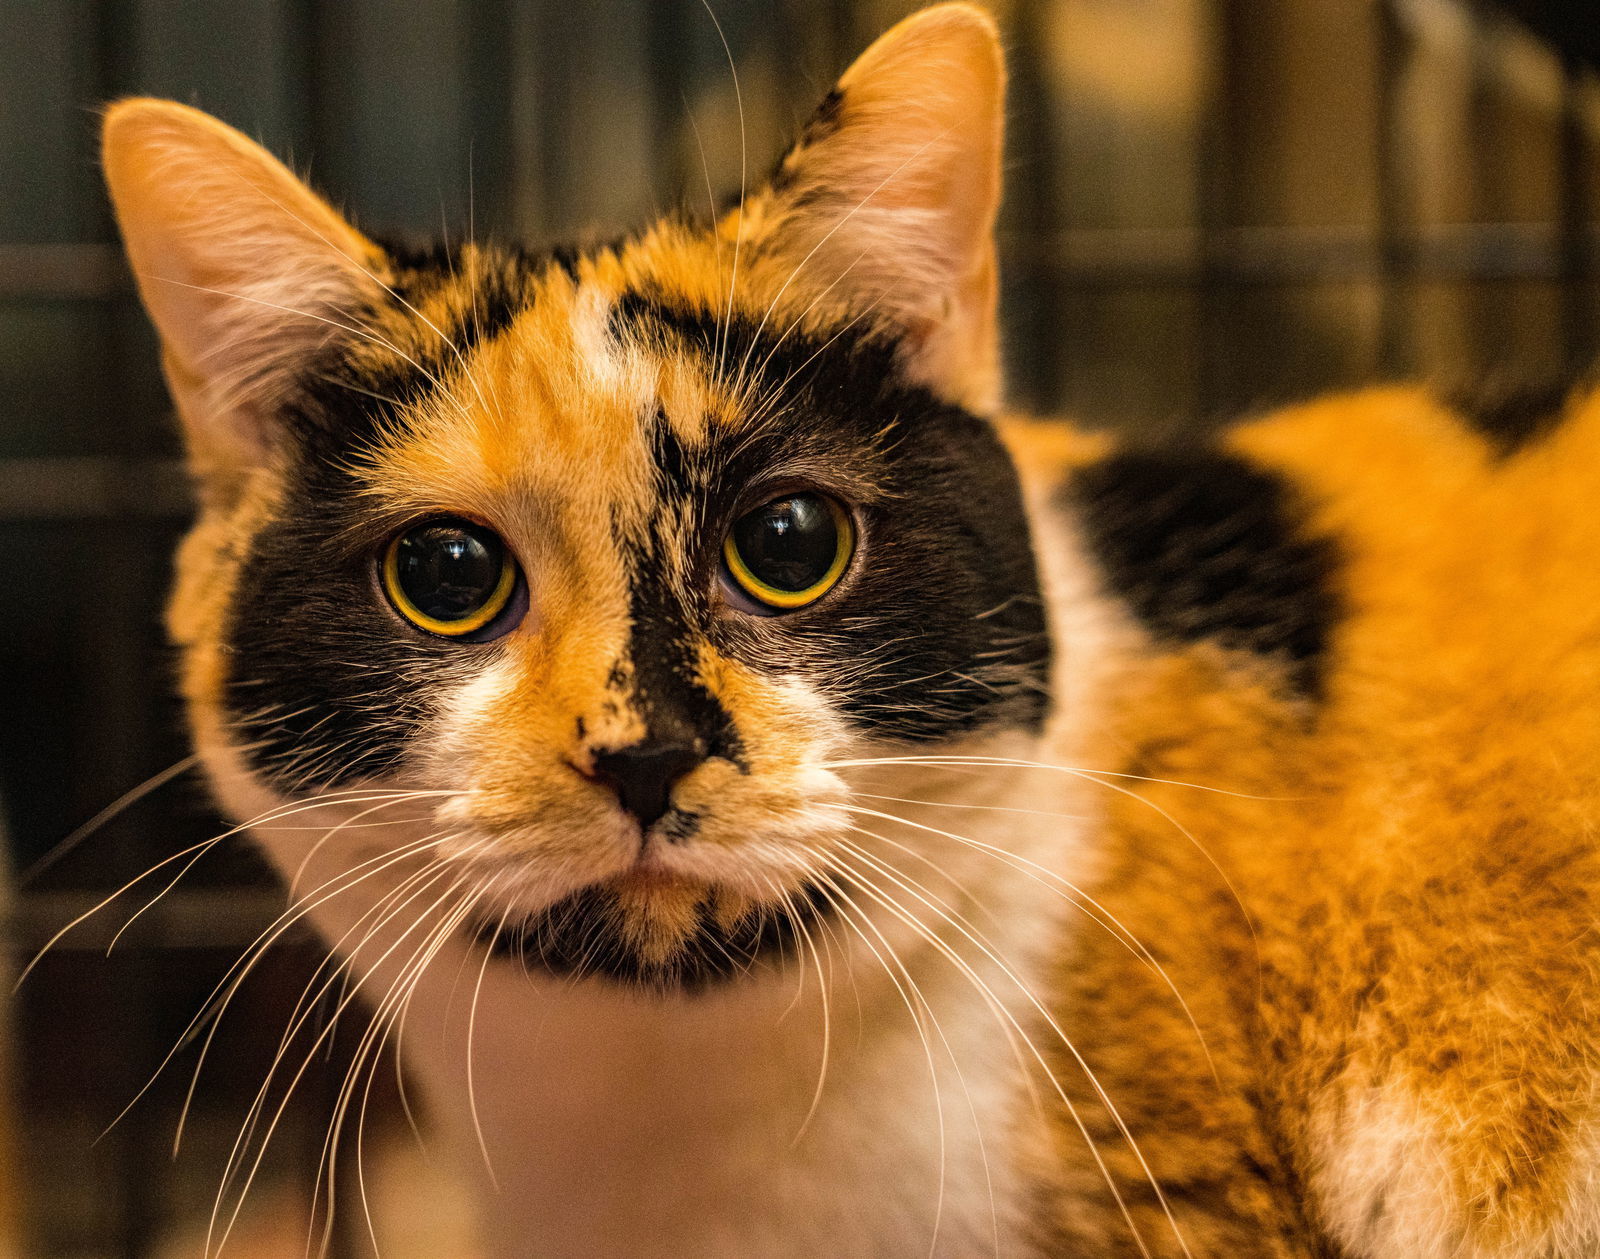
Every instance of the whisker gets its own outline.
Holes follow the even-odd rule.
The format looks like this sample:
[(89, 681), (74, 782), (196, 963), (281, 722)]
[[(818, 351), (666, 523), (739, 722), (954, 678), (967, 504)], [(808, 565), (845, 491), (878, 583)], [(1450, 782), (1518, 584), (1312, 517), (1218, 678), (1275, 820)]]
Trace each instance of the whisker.
[[(722, 46), (733, 83), (740, 130), (740, 193), (734, 228), (734, 250), (731, 275), (729, 280), (723, 328), (731, 327), (746, 209), (747, 181), (747, 136), (741, 89), (734, 57), (722, 26), (708, 0), (700, 0), (712, 22)], [(713, 377), (720, 381), (723, 377), (726, 340), (716, 348)]]
[(925, 800), (859, 791), (852, 791), (852, 795), (859, 798), (947, 809), (1010, 813), (1030, 816), (1049, 817), (1072, 821), (1082, 821), (1091, 820), (1091, 815), (1066, 813), (1057, 811), (1032, 809), (1014, 806), (962, 803), (938, 800)]
[(1049, 1064), (1015, 1016), (998, 998), (987, 983), (953, 950), (900, 905), (847, 864), (841, 863), (840, 869), (873, 900), (945, 956), (974, 987), (1004, 1027), (1011, 1027), (1051, 1085), (1083, 1139), (1143, 1258), (1153, 1259), (1127, 1205), (1085, 1122), (1051, 1069)]
[[(367, 1033), (383, 1025), (384, 1030), (368, 1052), (370, 1066), (356, 1122), (356, 1178), (365, 1221), (375, 1254), (381, 1250), (377, 1236), (366, 1184), (364, 1150), (365, 1127), (372, 1085), (376, 1077), (382, 1053), (392, 1033), (398, 1042), (411, 1002), (424, 973), (437, 955), (481, 900), (482, 888), (473, 890), (436, 930), (422, 953), (410, 966), (409, 976), (403, 976), (404, 992), (397, 1005), (393, 1005), (387, 1017), (381, 1007)], [(348, 1103), (345, 1111), (335, 1121), (342, 1126), (348, 1110)], [(348, 1077), (353, 1086), (357, 1068), (353, 1067)]]
[[(382, 1025), (388, 1011), (388, 999), (404, 982), (408, 969), (420, 957), (432, 958), (430, 943), (441, 938), (440, 932), (452, 928), (453, 918), (447, 915), (437, 931), (430, 929), (405, 963), (384, 998), (375, 1009), (341, 1082), (319, 1159), (308, 1225), (307, 1250), (309, 1255), (322, 1189), (326, 1185), (327, 1208), (324, 1217), (324, 1227), (318, 1253), (325, 1256), (331, 1243), (337, 1200), (337, 1153), (349, 1102), (353, 1095), (354, 1084), (364, 1062), (369, 1061), (368, 1090), (375, 1079), (387, 1033), (369, 1058), (368, 1049), (374, 1030)], [(361, 948), (398, 917), (405, 905), (393, 905), (367, 933), (341, 968), (340, 982), (343, 986), (339, 1005), (323, 1034), (329, 1036), (328, 1049), (331, 1061), (332, 1040), (331, 1035), (347, 1005), (354, 1001), (359, 992), (360, 979), (354, 992), (348, 985), (354, 974), (354, 958)], [(429, 919), (457, 890), (470, 881), (470, 875), (463, 874), (426, 908), (394, 943), (396, 949), (410, 933)], [(366, 1200), (362, 1170), (361, 1136), (365, 1118), (365, 1093), (357, 1134), (357, 1160), (358, 1182), (369, 1233), (372, 1227), (371, 1215)], [(314, 1043), (290, 1087), (291, 1094), (302, 1073), (315, 1057), (317, 1051)], [(406, 900), (407, 905), (437, 881), (437, 877), (431, 877)], [(442, 876), (449, 863), (447, 859), (431, 867), (434, 876)], [(259, 1149), (263, 1155), (271, 1133), (270, 1128)], [(422, 870), (418, 877), (430, 873)]]
[(796, 928), (802, 947), (799, 970), (801, 978), (801, 986), (797, 988), (795, 1001), (798, 1002), (803, 991), (805, 951), (808, 950), (816, 970), (821, 1008), (822, 1032), (822, 1049), (818, 1075), (808, 1110), (790, 1143), (791, 1150), (799, 1145), (808, 1130), (819, 1108), (827, 1078), (832, 1040), (832, 1029), (828, 981), (824, 974), (821, 959), (803, 913), (799, 910), (792, 890), (781, 888), (769, 880), (769, 885), (778, 897), (781, 908)]
[(475, 1079), (475, 1036), (479, 1003), (485, 975), (496, 946), (507, 924), (511, 911), (509, 905), (502, 914), (491, 937), (485, 944), (468, 1016), (466, 1051), (466, 1075), (469, 1109), (475, 1135), (491, 1185), (495, 1190), (499, 1191), (499, 1182), (484, 1133), (476, 1098)]
[[(221, 1250), (235, 1226), (273, 1136), (296, 1089), (341, 1016), (360, 993), (359, 984), (338, 1004), (326, 1028), (319, 1032), (287, 1086), (285, 1093), (256, 1145), (256, 1154), (245, 1171), (246, 1145), (252, 1139), (282, 1052), (273, 1063), (225, 1167), (222, 1185), (208, 1229), (205, 1256)], [(471, 877), (461, 874), (451, 886), (393, 940), (385, 950), (366, 967), (367, 973), (375, 973), (431, 915)], [(426, 888), (449, 873), (449, 861), (435, 862), (433, 874), (417, 891), (382, 917), (339, 966), (351, 967), (362, 948)], [(245, 1177), (215, 1250), (211, 1244), (220, 1220), (223, 1197), (241, 1170)], [(304, 1015), (286, 1035), (285, 1046), (304, 1022)], [(314, 1215), (317, 1204), (315, 1196), (311, 1207)]]
[(828, 769), (863, 767), (869, 768), (882, 765), (972, 766), (976, 767), (993, 766), (1044, 770), (1091, 778), (1118, 778), (1178, 787), (1252, 801), (1271, 802), (1292, 802), (1302, 797), (1265, 796), (1196, 783), (1102, 769), (1068, 766), (1019, 758), (951, 754), (947, 755), (881, 757), (823, 762), (823, 767)]
[(234, 826), (219, 834), (162, 859), (71, 920), (51, 936), (22, 970), (13, 987), (13, 992), (18, 991), (32, 971), (49, 951), (67, 934), (148, 878), (170, 865), (194, 854), (202, 855), (218, 843), (275, 817), (289, 815), (279, 810), (292, 812), (325, 804), (327, 800), (319, 800), (276, 806), (255, 818)]
[[(1167, 1219), (1181, 1250), (1192, 1259), (1191, 1253), (1163, 1192), (1129, 1127), (1088, 1063), (1045, 1005), (975, 929), (959, 915), (952, 916), (919, 891), (920, 885), (908, 876), (902, 876), (851, 841), (840, 839), (841, 845), (939, 916), (979, 950), (1019, 992), (1069, 1053), (1102, 1104), (1144, 1172)], [(958, 966), (971, 968), (949, 945), (932, 932), (924, 932), (924, 937)], [(1136, 1239), (1143, 1251), (1145, 1245), (1135, 1229)], [(864, 835), (881, 839), (873, 832), (861, 830)], [(1131, 1216), (1124, 1207), (1124, 1213), (1133, 1228)]]
[[(1169, 974), (1146, 944), (1110, 910), (1081, 887), (1043, 865), (999, 847), (890, 813), (848, 805), (834, 804), (830, 807), (903, 825), (959, 843), (998, 859), (1034, 879), (1076, 908), (1108, 933), (1162, 980), (1177, 1002), (1196, 1036), (1214, 1079), (1220, 1085), (1221, 1079), (1205, 1037), (1186, 1000)], [(925, 861), (930, 860), (907, 846), (882, 836), (875, 837)], [(1050, 882), (1061, 885), (1051, 889)]]
[[(937, 1067), (923, 1018), (935, 1023), (920, 990), (886, 938), (837, 881), (824, 874), (822, 878), (825, 894), (839, 907), (841, 920), (852, 927), (858, 936), (881, 965), (910, 1013), (924, 1052), (934, 1098), (939, 1140), (938, 1173), (938, 1193), (929, 1254), (935, 1250), (942, 1220), (945, 1197), (948, 1152), (943, 1102)], [(863, 926), (871, 930), (893, 962), (893, 967), (864, 932)], [(853, 908), (860, 921), (855, 921), (844, 911)], [(907, 990), (916, 997), (915, 1004)]]
[(1186, 788), (1250, 800), (1283, 802), (1292, 801), (1294, 797), (1262, 797), (1186, 782), (1115, 773), (1111, 771), (1091, 770), (1012, 758), (968, 757), (893, 757), (848, 761), (825, 762), (824, 766), (829, 769), (895, 764), (998, 766), (1049, 770), (1067, 774), (1098, 785), (1144, 805), (1164, 819), (1198, 851), (1219, 875), (1234, 901), (1251, 936), (1259, 972), (1262, 965), (1259, 938), (1253, 918), (1235, 884), (1221, 864), (1205, 845), (1167, 810), (1148, 798), (1117, 783), (1102, 781), (1107, 777), (1119, 777)]
[(110, 821), (152, 793), (196, 766), (199, 761), (198, 755), (190, 755), (153, 775), (123, 794), (65, 837), (35, 861), (17, 877), (16, 884), (19, 889), (25, 889)]

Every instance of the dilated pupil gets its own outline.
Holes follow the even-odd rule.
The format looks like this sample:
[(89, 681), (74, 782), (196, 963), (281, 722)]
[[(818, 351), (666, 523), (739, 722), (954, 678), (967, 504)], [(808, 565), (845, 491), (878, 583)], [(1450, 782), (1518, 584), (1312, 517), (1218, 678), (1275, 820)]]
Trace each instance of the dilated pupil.
[(826, 578), (838, 554), (839, 535), (837, 522), (825, 502), (816, 495), (799, 495), (769, 503), (743, 517), (733, 526), (733, 540), (739, 556), (755, 579), (777, 590), (794, 593), (806, 591)]
[(502, 544), (490, 531), (460, 524), (438, 524), (415, 529), (399, 541), (395, 557), (395, 580), (407, 600), (422, 614), (442, 622), (463, 619), (480, 609), (494, 592), (500, 580), (505, 559)]

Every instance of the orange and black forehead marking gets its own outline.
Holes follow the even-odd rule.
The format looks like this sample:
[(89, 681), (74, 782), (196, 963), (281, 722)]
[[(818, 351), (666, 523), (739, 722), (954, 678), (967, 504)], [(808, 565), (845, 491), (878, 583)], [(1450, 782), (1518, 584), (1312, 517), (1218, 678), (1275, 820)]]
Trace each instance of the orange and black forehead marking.
[(1281, 476), (1225, 451), (1205, 448), (1118, 453), (1078, 471), (1062, 492), (1063, 506), (1076, 517), (1109, 593), (1123, 602), (1156, 640), (1174, 645), (1211, 641), (1229, 649), (1264, 656), (1282, 664), (1294, 689), (1313, 697), (1323, 689), (1331, 634), (1344, 612), (1338, 588), (1339, 555), (1333, 540), (1306, 535), (1302, 511), (1291, 488)]
[[(654, 735), (687, 740), (745, 767), (739, 720), (699, 676), (704, 648), (772, 677), (805, 678), (848, 723), (877, 738), (926, 742), (997, 724), (1032, 726), (1043, 717), (1050, 646), (1016, 473), (989, 423), (905, 380), (893, 342), (872, 329), (780, 330), (738, 311), (728, 318), (654, 294), (632, 293), (615, 302), (609, 333), (617, 343), (696, 365), (710, 377), (718, 363), (747, 365), (755, 386), (741, 414), (682, 426), (656, 409), (639, 417), (641, 443), (654, 467), (654, 501), (641, 525), (635, 504), (616, 513), (613, 540), (627, 572), (631, 633), (615, 670)], [(237, 585), (228, 632), (229, 712), (263, 773), (323, 786), (383, 774), (403, 762), (442, 685), (473, 676), (489, 647), (428, 637), (397, 622), (373, 581), (373, 557), (385, 540), (366, 482), (361, 460), (377, 439), (404, 429), (457, 353), (435, 335), (430, 358), (381, 354), (349, 337), (328, 342), (284, 407), (294, 449), (279, 517), (254, 537)], [(731, 614), (717, 596), (722, 536), (740, 514), (792, 487), (796, 474), (847, 502), (860, 517), (862, 549), (854, 571), (816, 605), (780, 619)], [(395, 265), (396, 286), (411, 304), (454, 315), (441, 329), (465, 352), (487, 336), (516, 336), (517, 314), (538, 299), (542, 277), (579, 271), (569, 260), (505, 254), (413, 256)], [(406, 317), (399, 302), (374, 316), (394, 326)]]
[(362, 454), (385, 432), (404, 426), (408, 414), (480, 345), (503, 333), (534, 301), (540, 281), (553, 272), (575, 275), (578, 255), (570, 250), (533, 251), (472, 242), (416, 249), (392, 243), (383, 246), (389, 263), (386, 292), (377, 293), (368, 307), (341, 312), (343, 325), (302, 366), (280, 418), (302, 453), (330, 463)]

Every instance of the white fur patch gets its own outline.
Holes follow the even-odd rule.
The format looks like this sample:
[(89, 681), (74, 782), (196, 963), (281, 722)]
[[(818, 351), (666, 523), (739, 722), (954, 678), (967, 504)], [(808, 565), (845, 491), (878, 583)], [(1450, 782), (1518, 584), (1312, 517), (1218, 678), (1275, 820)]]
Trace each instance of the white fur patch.
[(1402, 1085), (1392, 1083), (1344, 1094), (1341, 1103), (1326, 1102), (1314, 1119), (1314, 1168), (1310, 1184), (1333, 1236), (1352, 1259), (1589, 1259), (1600, 1251), (1600, 1147), (1592, 1129), (1576, 1143), (1577, 1154), (1563, 1196), (1567, 1206), (1552, 1219), (1535, 1217), (1502, 1219), (1489, 1238), (1475, 1224), (1470, 1204), (1464, 1202), (1452, 1158), (1466, 1154), (1461, 1145), (1452, 1146), (1447, 1126)]
[(1351, 1256), (1367, 1259), (1465, 1259), (1463, 1222), (1454, 1198), (1450, 1167), (1435, 1121), (1424, 1113), (1417, 1100), (1396, 1084), (1345, 1094), (1337, 1114), (1331, 1102), (1315, 1122), (1318, 1152), (1311, 1183), (1335, 1237)]

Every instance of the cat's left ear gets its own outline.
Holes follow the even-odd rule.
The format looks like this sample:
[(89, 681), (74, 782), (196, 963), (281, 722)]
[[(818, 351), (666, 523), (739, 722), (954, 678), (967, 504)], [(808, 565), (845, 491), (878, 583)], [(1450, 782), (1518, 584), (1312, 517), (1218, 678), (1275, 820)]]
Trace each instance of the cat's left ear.
[(997, 27), (987, 12), (966, 3), (936, 5), (906, 19), (878, 39), (848, 70), (779, 167), (763, 232), (768, 245), (808, 273), (812, 287), (837, 283), (856, 305), (870, 305), (902, 334), (909, 372), (936, 392), (984, 414), (997, 408), (1000, 392), (997, 311), (998, 276), (993, 232), (1001, 195), (1005, 71)]

